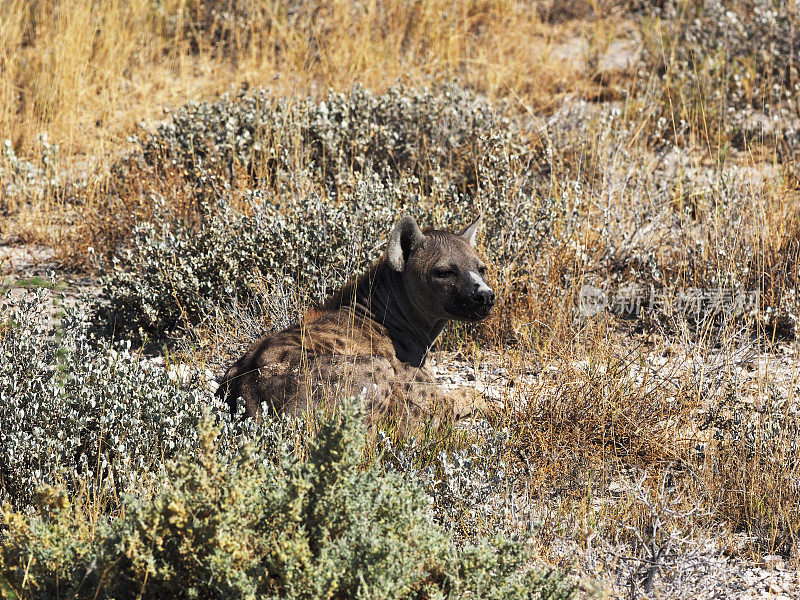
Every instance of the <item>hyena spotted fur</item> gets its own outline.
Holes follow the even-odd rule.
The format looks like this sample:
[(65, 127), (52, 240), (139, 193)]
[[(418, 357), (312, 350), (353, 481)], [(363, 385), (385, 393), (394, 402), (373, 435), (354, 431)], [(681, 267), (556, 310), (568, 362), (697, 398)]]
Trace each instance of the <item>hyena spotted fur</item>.
[(446, 393), (438, 390), (431, 370), (426, 365), (426, 354), (449, 320), (479, 322), (491, 314), (496, 295), (487, 282), (486, 265), (474, 248), (481, 217), (458, 234), (435, 230), (421, 231), (412, 216), (404, 215), (390, 233), (385, 256), (364, 273), (334, 293), (322, 305), (309, 312), (301, 322), (258, 340), (228, 369), (217, 392), (235, 408), (237, 398), (243, 398), (246, 415), (260, 419), (262, 404), (275, 411), (297, 414), (344, 397), (364, 395), (368, 420), (373, 424), (387, 420), (401, 428), (413, 428), (425, 421), (438, 423), (472, 413), (477, 402), (473, 389)]

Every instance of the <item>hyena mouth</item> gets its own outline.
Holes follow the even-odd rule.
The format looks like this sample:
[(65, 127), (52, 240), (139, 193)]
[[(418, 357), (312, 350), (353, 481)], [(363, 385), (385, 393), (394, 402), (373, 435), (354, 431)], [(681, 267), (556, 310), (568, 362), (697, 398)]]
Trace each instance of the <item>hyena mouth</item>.
[(481, 321), (490, 316), (493, 310), (493, 304), (479, 303), (465, 303), (454, 306), (453, 309), (448, 311), (453, 318), (460, 321), (475, 322)]

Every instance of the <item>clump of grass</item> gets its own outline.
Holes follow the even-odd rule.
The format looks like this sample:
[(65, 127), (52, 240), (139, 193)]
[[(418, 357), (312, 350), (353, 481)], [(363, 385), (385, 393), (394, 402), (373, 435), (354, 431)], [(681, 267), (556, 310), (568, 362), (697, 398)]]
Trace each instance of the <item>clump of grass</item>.
[(800, 499), (794, 484), (800, 472), (797, 456), (800, 422), (795, 405), (797, 396), (767, 381), (756, 403), (730, 384), (713, 404), (704, 425), (713, 433), (701, 471), (703, 479), (718, 506), (718, 513), (725, 516), (735, 528), (745, 531), (759, 541), (762, 547), (783, 553), (790, 553), (800, 531)]

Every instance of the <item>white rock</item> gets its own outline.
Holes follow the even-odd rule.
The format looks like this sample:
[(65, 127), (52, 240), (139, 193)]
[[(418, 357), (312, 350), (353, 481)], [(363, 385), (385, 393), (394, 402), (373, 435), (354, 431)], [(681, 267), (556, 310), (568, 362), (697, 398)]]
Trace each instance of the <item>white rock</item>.
[(761, 563), (765, 568), (770, 569), (779, 569), (783, 567), (784, 563), (783, 557), (779, 555), (764, 555), (761, 559)]

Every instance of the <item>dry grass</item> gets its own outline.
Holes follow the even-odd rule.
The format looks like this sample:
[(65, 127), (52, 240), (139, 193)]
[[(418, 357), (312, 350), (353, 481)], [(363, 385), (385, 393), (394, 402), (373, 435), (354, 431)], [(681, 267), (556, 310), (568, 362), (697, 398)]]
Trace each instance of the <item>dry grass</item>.
[[(272, 86), (284, 92), (308, 93), (347, 88), (357, 82), (376, 90), (398, 81), (459, 80), (493, 97), (510, 97), (538, 109), (553, 104), (560, 95), (577, 90), (591, 79), (584, 61), (597, 48), (569, 45), (589, 28), (588, 24), (545, 25), (527, 3), (498, 0), (444, 3), (427, 0), (416, 4), (402, 1), (353, 3), (349, 0), (314, 3), (235, 1), (210, 4), (186, 0), (118, 2), (71, 0), (43, 3), (26, 0), (4, 0), (0, 35), (1, 89), (0, 127), (22, 155), (33, 148), (35, 135), (46, 130), (67, 155), (77, 154), (97, 158), (113, 149), (138, 123), (151, 121), (163, 106), (195, 98), (213, 98), (222, 91), (243, 84)], [(607, 19), (604, 28), (616, 26)]]
[[(622, 17), (607, 17), (602, 24), (603, 36), (594, 35), (599, 26), (583, 22), (547, 23), (528, 3), (509, 0), (411, 3), (403, 1), (354, 3), (349, 0), (313, 3), (233, 1), (212, 4), (190, 0), (115, 2), (72, 0), (45, 3), (28, 0), (3, 0), (3, 19), (0, 26), (0, 128), (18, 155), (39, 164), (40, 145), (36, 137), (44, 132), (59, 148), (61, 175), (89, 185), (79, 193), (84, 208), (75, 213), (63, 190), (41, 189), (35, 199), (0, 196), (0, 207), (11, 217), (0, 224), (0, 231), (28, 241), (62, 245), (67, 263), (81, 262), (85, 248), (98, 245), (97, 240), (65, 237), (67, 230), (86, 223), (83, 214), (106, 207), (106, 171), (127, 147), (125, 136), (139, 132), (138, 125), (160, 119), (162, 107), (197, 99), (215, 99), (221, 92), (245, 85), (266, 86), (283, 95), (318, 95), (331, 88), (345, 91), (357, 82), (377, 91), (400, 81), (413, 84), (456, 80), (494, 98), (509, 98), (517, 111), (551, 110), (568, 94), (599, 95), (606, 86), (595, 83), (591, 57), (598, 57), (624, 23)], [(96, 231), (91, 226), (85, 238), (91, 238)]]

